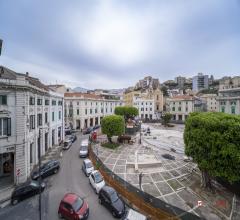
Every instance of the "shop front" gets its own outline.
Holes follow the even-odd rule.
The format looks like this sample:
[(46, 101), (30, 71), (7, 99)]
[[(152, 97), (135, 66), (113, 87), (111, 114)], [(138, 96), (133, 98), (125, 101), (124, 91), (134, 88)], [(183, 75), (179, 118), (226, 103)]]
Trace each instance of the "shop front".
[(12, 184), (14, 181), (14, 167), (15, 161), (14, 163), (15, 157), (15, 147), (13, 146), (8, 146), (6, 147), (0, 147), (0, 185), (3, 186), (10, 184)]

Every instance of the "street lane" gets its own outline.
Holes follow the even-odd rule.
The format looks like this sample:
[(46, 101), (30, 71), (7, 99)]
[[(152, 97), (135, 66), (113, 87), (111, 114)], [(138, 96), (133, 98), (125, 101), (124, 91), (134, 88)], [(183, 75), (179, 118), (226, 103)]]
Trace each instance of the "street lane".
[(98, 197), (93, 190), (89, 183), (88, 179), (82, 171), (81, 169), (82, 163), (84, 159), (79, 158), (79, 152), (80, 144), (81, 140), (89, 138), (87, 135), (82, 136), (78, 135), (78, 139), (72, 146), (69, 150), (63, 152), (63, 158), (59, 160), (61, 160), (61, 167), (60, 171), (57, 175), (50, 179), (49, 184), (50, 188), (49, 189), (49, 198), (48, 205), (49, 209), (48, 214), (48, 220), (58, 220), (57, 214), (58, 208), (60, 201), (63, 197), (66, 192), (72, 192), (76, 193), (82, 197), (85, 198), (89, 205), (90, 212), (88, 220), (110, 220), (114, 219), (109, 211), (98, 203)]
[[(82, 163), (84, 159), (79, 158), (79, 152), (80, 144), (81, 140), (89, 138), (86, 136), (78, 135), (77, 141), (73, 144), (69, 150), (63, 152), (63, 156), (64, 157), (60, 158), (61, 166), (60, 172), (44, 180), (47, 184), (47, 188), (45, 190), (42, 195), (42, 220), (58, 220), (58, 214), (57, 214), (60, 201), (67, 192), (72, 192), (76, 193), (85, 199), (88, 203), (90, 212), (88, 220), (112, 220), (114, 219), (110, 212), (103, 206), (98, 203), (98, 197), (90, 185), (88, 179), (82, 171), (81, 169)], [(38, 195), (29, 199), (25, 200), (21, 202), (15, 206), (8, 206), (0, 210), (0, 220), (39, 220), (38, 199)]]

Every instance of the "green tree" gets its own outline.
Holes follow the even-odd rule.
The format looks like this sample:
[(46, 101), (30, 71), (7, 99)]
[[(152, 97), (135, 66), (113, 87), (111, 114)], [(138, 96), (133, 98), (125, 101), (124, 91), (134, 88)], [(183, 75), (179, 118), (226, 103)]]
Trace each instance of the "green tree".
[(103, 134), (106, 134), (110, 143), (112, 143), (112, 139), (111, 141), (112, 136), (119, 136), (123, 134), (124, 134), (125, 130), (125, 122), (123, 117), (121, 116), (115, 115), (111, 115), (109, 116), (105, 116), (102, 120), (101, 125)]
[(117, 108), (116, 106), (114, 113), (117, 115), (123, 116), (125, 120), (128, 120), (129, 118), (133, 118), (139, 114), (138, 111), (139, 110), (135, 107), (129, 106), (118, 106)]
[(162, 124), (165, 126), (167, 126), (169, 123), (172, 117), (172, 115), (171, 114), (167, 112), (168, 113), (163, 114), (162, 117)]
[(186, 155), (191, 156), (198, 166), (202, 173), (202, 186), (211, 189), (211, 177), (219, 177), (226, 180), (231, 183), (240, 180), (240, 116), (233, 115), (222, 113), (195, 113), (197, 112), (191, 114), (185, 123), (184, 139), (185, 145), (185, 151)]
[(161, 90), (163, 94), (163, 96), (168, 97), (169, 96), (167, 90), (169, 89), (165, 86), (163, 86), (162, 85)]

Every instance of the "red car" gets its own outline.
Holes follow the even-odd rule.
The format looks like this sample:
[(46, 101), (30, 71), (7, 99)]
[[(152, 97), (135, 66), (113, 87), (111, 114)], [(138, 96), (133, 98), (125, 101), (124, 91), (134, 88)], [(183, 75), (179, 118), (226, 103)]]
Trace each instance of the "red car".
[(73, 193), (67, 193), (61, 201), (58, 212), (59, 217), (62, 218), (70, 220), (83, 220), (88, 218), (89, 214), (89, 210), (87, 202), (85, 201), (77, 195)]

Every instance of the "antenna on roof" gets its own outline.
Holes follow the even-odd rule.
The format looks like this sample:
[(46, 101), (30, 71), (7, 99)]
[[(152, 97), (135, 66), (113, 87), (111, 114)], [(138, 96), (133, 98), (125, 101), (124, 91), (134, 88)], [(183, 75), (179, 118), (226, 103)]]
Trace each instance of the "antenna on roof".
[(2, 47), (3, 41), (4, 40), (0, 39), (0, 57), (1, 55)]

